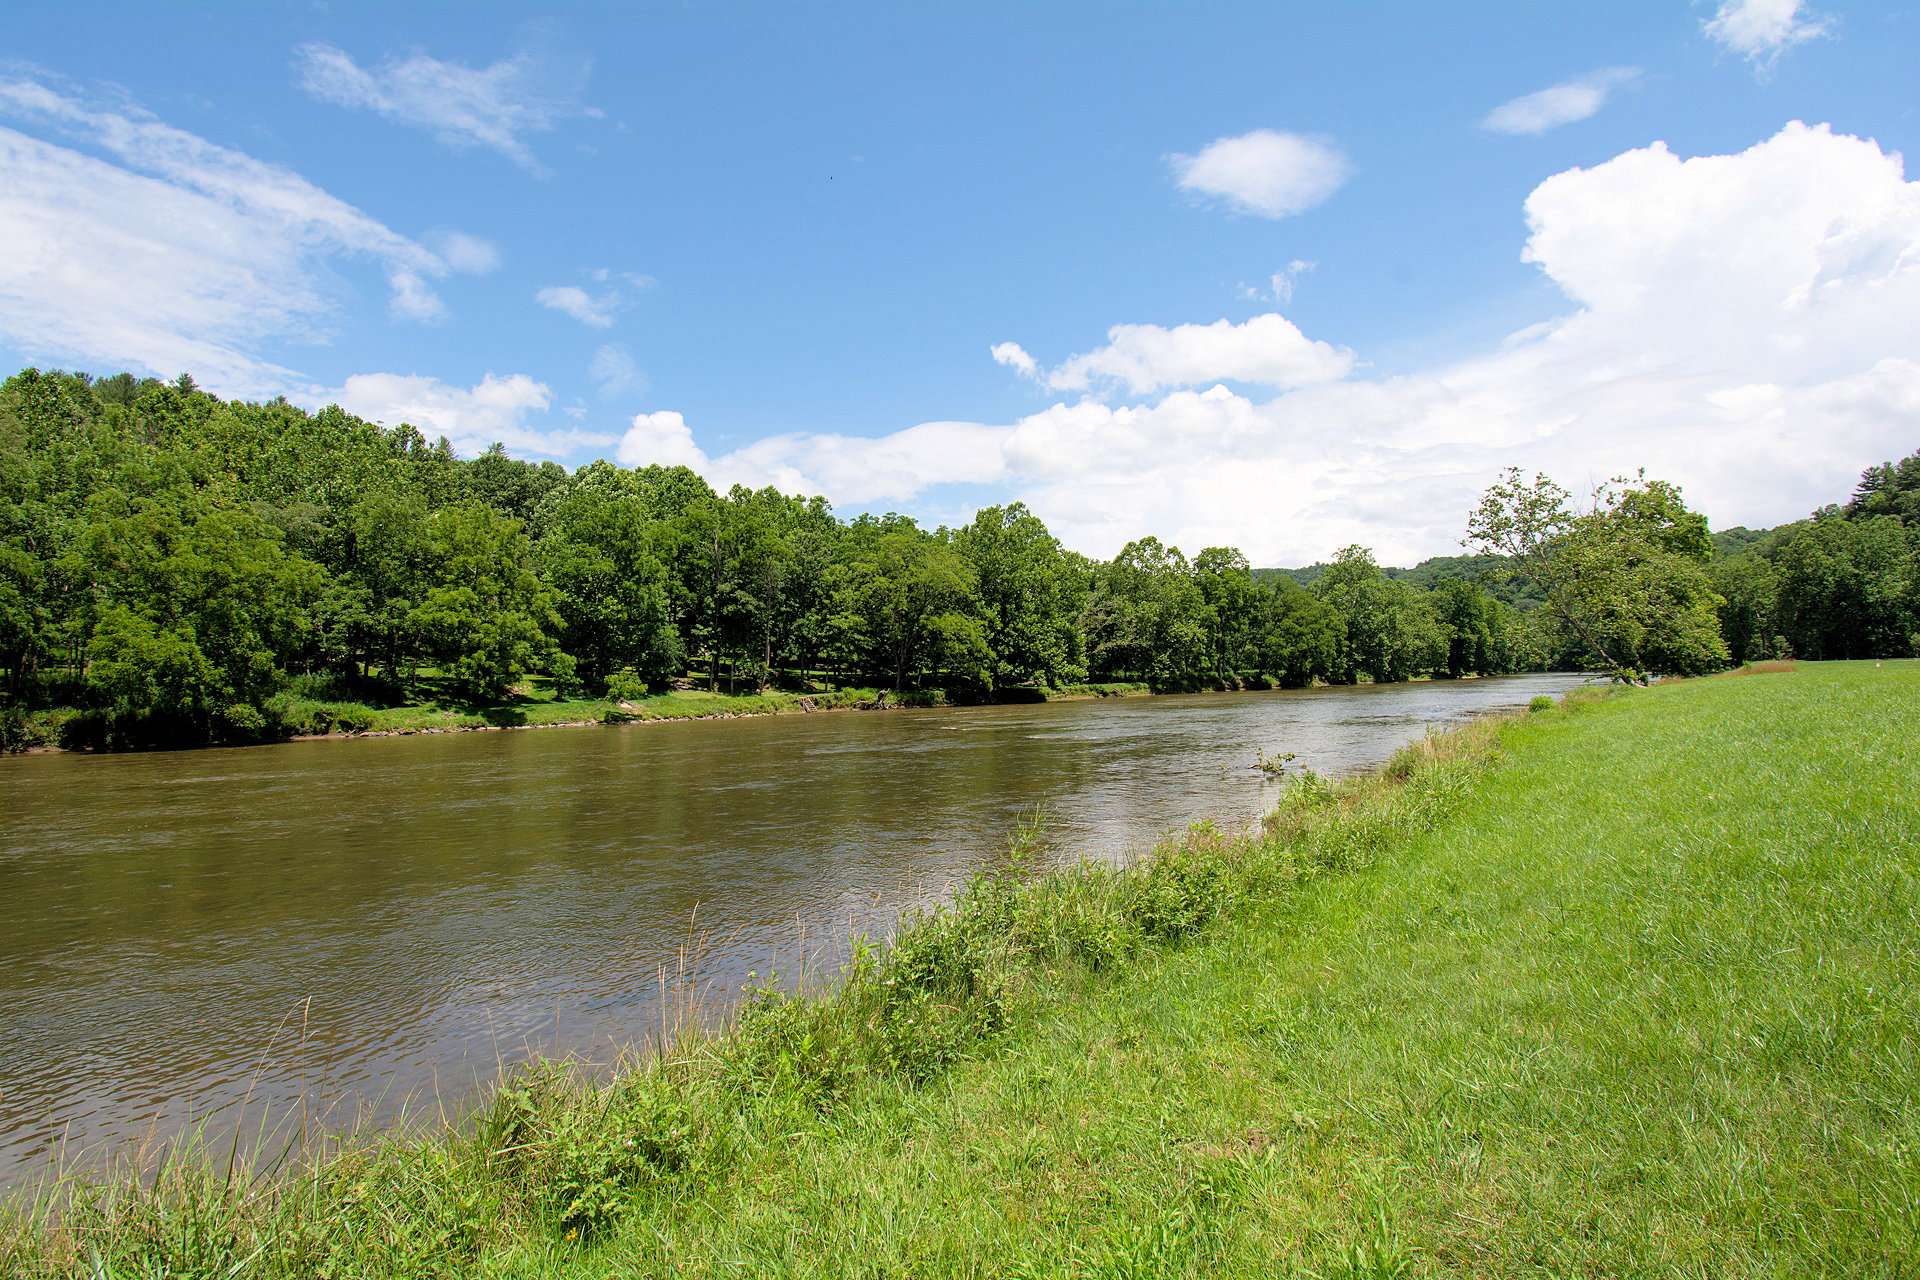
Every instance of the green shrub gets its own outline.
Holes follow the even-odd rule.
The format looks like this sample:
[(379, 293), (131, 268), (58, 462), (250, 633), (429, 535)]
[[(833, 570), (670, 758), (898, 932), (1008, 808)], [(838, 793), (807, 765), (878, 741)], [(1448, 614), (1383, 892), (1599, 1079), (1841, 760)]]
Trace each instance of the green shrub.
[(1554, 699), (1549, 695), (1541, 694), (1533, 697), (1528, 704), (1529, 713), (1538, 713), (1550, 711), (1555, 707)]
[(20, 707), (0, 707), (0, 753), (12, 753), (25, 751), (37, 746), (47, 745), (43, 726), (36, 717)]
[(609, 678), (606, 685), (606, 695), (610, 700), (634, 702), (647, 696), (649, 690), (645, 680), (631, 672), (619, 672)]

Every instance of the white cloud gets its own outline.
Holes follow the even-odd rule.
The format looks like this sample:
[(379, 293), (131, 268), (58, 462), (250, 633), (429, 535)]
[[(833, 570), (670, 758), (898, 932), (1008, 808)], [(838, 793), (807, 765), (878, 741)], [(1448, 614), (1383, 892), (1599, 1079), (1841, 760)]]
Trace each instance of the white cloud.
[(1803, 8), (1800, 0), (1724, 0), (1712, 18), (1703, 23), (1703, 30), (1709, 38), (1763, 68), (1771, 66), (1789, 47), (1828, 35), (1830, 28), (1826, 19)]
[(1242, 135), (1218, 139), (1194, 155), (1177, 154), (1169, 158), (1179, 188), (1220, 200), (1235, 210), (1275, 220), (1297, 214), (1320, 204), (1344, 183), (1352, 168), (1343, 153), (1331, 143), (1298, 134), (1262, 129)]
[(611, 435), (574, 429), (544, 431), (528, 419), (545, 414), (553, 402), (549, 387), (522, 373), (499, 377), (489, 373), (473, 388), (454, 387), (432, 377), (389, 373), (354, 374), (339, 388), (311, 390), (301, 398), (312, 404), (334, 403), (355, 414), (390, 427), (409, 422), (430, 438), (445, 435), (458, 452), (472, 456), (498, 441), (515, 453), (565, 458), (583, 449), (605, 448), (615, 442)]
[(577, 286), (547, 286), (536, 293), (535, 298), (540, 305), (561, 312), (590, 327), (607, 328), (613, 324), (619, 300), (615, 294), (592, 295)]
[(597, 283), (606, 284), (618, 279), (639, 290), (649, 289), (657, 285), (657, 280), (652, 276), (642, 273), (627, 271), (619, 271), (606, 267), (596, 267), (588, 273), (591, 279)]
[(1038, 376), (1038, 366), (1033, 357), (1018, 343), (1008, 341), (995, 344), (990, 348), (990, 353), (995, 362), (1003, 366), (1011, 368), (1025, 377), (1034, 378)]
[(1065, 361), (1046, 375), (1046, 384), (1054, 390), (1083, 390), (1102, 382), (1118, 382), (1137, 395), (1164, 388), (1229, 380), (1279, 387), (1295, 387), (1342, 378), (1354, 367), (1352, 352), (1306, 337), (1296, 326), (1277, 313), (1267, 313), (1237, 324), (1222, 319), (1209, 324), (1184, 324), (1169, 328), (1148, 324), (1117, 324), (1108, 331), (1108, 345)]
[(589, 365), (589, 376), (603, 397), (644, 390), (647, 380), (628, 349), (620, 344), (608, 343), (595, 350)]
[(370, 259), (388, 279), (396, 316), (431, 321), (444, 311), (431, 282), (449, 274), (449, 261), (291, 172), (167, 125), (133, 108), (103, 107), (36, 79), (0, 78), (0, 113), (98, 150), (103, 156), (0, 127), (0, 334), (35, 357), (133, 368), (167, 377), (189, 369), (208, 387), (232, 395), (265, 397), (297, 385), (297, 374), (257, 355), (266, 341), (323, 341), (337, 316), (344, 284), (330, 268), (333, 259)]
[(1516, 135), (1538, 135), (1560, 126), (1590, 118), (1602, 108), (1613, 89), (1629, 83), (1640, 75), (1637, 68), (1616, 67), (1603, 69), (1511, 100), (1494, 109), (1482, 120), (1482, 127), (1495, 132)]
[(434, 323), (444, 319), (446, 312), (444, 304), (417, 272), (407, 269), (397, 269), (389, 274), (389, 283), (392, 290), (390, 309), (397, 317), (428, 323)]
[(426, 131), (451, 147), (488, 147), (536, 175), (546, 172), (528, 145), (527, 135), (548, 131), (565, 118), (595, 114), (579, 101), (589, 71), (588, 64), (525, 52), (478, 69), (420, 54), (386, 60), (377, 68), (363, 68), (346, 52), (330, 45), (310, 42), (295, 49), (294, 61), (301, 88), (318, 99), (346, 107), (371, 110), (390, 119)]
[(1476, 356), (1405, 377), (1327, 381), (1261, 400), (1220, 388), (1181, 389), (1139, 404), (1059, 403), (1009, 424), (929, 423), (873, 439), (807, 432), (776, 436), (710, 459), (679, 415), (653, 415), (623, 443), (622, 457), (673, 456), (720, 482), (770, 483), (852, 504), (946, 503), (950, 485), (991, 484), (1027, 500), (1071, 546), (1102, 556), (1148, 531), (1188, 548), (1236, 543), (1262, 564), (1306, 563), (1357, 540), (1396, 564), (1455, 549), (1470, 504), (1504, 465), (1543, 469), (1577, 489), (1638, 466), (1680, 483), (1717, 525), (1778, 523), (1843, 494), (1867, 463), (1910, 452), (1920, 408), (1920, 183), (1906, 182), (1899, 160), (1871, 142), (1797, 124), (1739, 154), (1682, 159), (1658, 144), (1546, 179), (1528, 198), (1525, 256), (1562, 290), (1572, 306)]
[(499, 266), (500, 256), (497, 246), (480, 237), (456, 231), (442, 231), (429, 236), (428, 240), (442, 259), (452, 270), (463, 273), (480, 275), (489, 274)]
[(666, 466), (685, 465), (703, 473), (712, 471), (710, 460), (695, 442), (682, 414), (674, 410), (636, 414), (618, 444), (616, 457), (624, 466), (641, 467), (656, 464)]
[(1316, 263), (1308, 260), (1293, 259), (1282, 272), (1273, 274), (1270, 278), (1270, 289), (1275, 300), (1283, 305), (1291, 301), (1299, 278), (1315, 269)]

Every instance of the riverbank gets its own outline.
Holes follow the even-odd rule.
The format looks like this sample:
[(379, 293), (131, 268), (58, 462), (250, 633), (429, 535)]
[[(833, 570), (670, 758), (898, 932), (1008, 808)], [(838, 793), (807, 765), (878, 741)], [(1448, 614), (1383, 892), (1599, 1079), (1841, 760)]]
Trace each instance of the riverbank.
[(1920, 665), (1828, 667), (1575, 697), (1567, 707), (1433, 737), (1367, 780), (1297, 784), (1262, 833), (1240, 839), (1202, 828), (1134, 869), (988, 877), (884, 951), (863, 951), (843, 987), (819, 1000), (760, 993), (727, 1035), (681, 1038), (665, 1057), (597, 1086), (552, 1067), (516, 1078), (454, 1132), (351, 1139), (294, 1177), (269, 1154), (229, 1178), (226, 1152), (187, 1154), (150, 1182), (56, 1187), (0, 1250), (0, 1270), (126, 1274), (621, 1274), (667, 1272), (919, 1273), (1271, 1271), (1278, 1266), (1360, 1275), (1423, 1271), (1895, 1271), (1914, 1243), (1916, 1116), (1913, 795)]
[[(383, 707), (362, 702), (283, 696), (273, 706), (282, 733), (260, 741), (304, 741), (543, 728), (575, 728), (663, 721), (726, 719), (770, 715), (1087, 700), (1153, 695), (1152, 687), (1138, 682), (1082, 683), (1055, 688), (1023, 687), (999, 690), (985, 697), (954, 698), (945, 690), (910, 690), (903, 693), (877, 688), (836, 688), (805, 692), (769, 689), (740, 695), (686, 688), (631, 699), (566, 697), (545, 680), (536, 680), (509, 698), (493, 704), (477, 705), (430, 699)], [(18, 714), (0, 743), (0, 751), (20, 754), (89, 749), (66, 744), (78, 713), (68, 707)]]

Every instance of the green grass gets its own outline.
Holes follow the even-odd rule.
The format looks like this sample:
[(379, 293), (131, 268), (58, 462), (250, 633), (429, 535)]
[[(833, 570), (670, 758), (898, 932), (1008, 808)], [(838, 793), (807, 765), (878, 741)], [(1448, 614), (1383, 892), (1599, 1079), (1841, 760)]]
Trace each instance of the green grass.
[(452, 1132), (356, 1140), (302, 1169), (234, 1175), (192, 1153), (146, 1184), (69, 1182), (28, 1205), (0, 1269), (98, 1274), (607, 1275), (1914, 1275), (1920, 1250), (1920, 855), (1920, 663), (1804, 665), (1766, 679), (1711, 679), (1620, 692), (1426, 741), (1370, 780), (1297, 783), (1257, 839), (1199, 830), (1140, 866), (1024, 878), (1013, 866), (857, 963), (841, 987), (814, 1000), (759, 994), (729, 1033), (696, 1037), (602, 1085), (552, 1067), (519, 1078)]
[(1116, 697), (1146, 696), (1152, 693), (1151, 686), (1142, 682), (1118, 682), (1114, 683), (1091, 683), (1063, 685), (1046, 692), (1047, 701)]
[(607, 698), (570, 698), (561, 695), (544, 677), (532, 677), (520, 692), (492, 704), (476, 705), (432, 692), (432, 682), (424, 682), (414, 701), (388, 707), (286, 696), (276, 706), (276, 711), (294, 734), (397, 733), (612, 723), (794, 713), (851, 707), (871, 703), (878, 694), (872, 689), (837, 690), (808, 694), (780, 691), (733, 695), (697, 690), (678, 690), (624, 701)]

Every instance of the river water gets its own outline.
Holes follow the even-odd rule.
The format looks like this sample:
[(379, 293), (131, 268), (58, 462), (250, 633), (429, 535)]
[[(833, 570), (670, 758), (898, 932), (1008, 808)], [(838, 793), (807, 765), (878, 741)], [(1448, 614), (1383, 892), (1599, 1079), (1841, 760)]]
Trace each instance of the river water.
[(333, 1124), (462, 1097), (530, 1050), (602, 1059), (660, 1026), (663, 970), (674, 996), (735, 992), (749, 971), (831, 970), (851, 929), (883, 935), (905, 908), (931, 903), (999, 855), (1022, 816), (1045, 810), (1052, 858), (1127, 858), (1200, 817), (1243, 828), (1270, 808), (1279, 785), (1252, 767), (1257, 751), (1298, 753), (1298, 765), (1335, 775), (1375, 765), (1427, 729), (1569, 689), (1579, 677), (1549, 675), (1386, 686), (372, 739), (120, 756), (55, 755), (0, 759), (0, 1181), (42, 1168), (63, 1143), (69, 1159), (167, 1136), (201, 1118), (213, 1129), (288, 1117), (298, 1105)]

